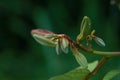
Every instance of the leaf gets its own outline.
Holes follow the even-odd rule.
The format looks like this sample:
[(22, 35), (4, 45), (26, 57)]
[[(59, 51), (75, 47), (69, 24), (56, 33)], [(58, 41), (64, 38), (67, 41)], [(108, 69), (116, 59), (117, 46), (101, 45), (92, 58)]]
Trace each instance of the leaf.
[(55, 36), (52, 34), (47, 34), (43, 36), (46, 38), (53, 38)]
[(109, 72), (104, 76), (103, 80), (112, 80), (112, 78), (113, 78), (119, 74), (120, 74), (120, 70), (113, 70)]
[(105, 46), (105, 42), (100, 38), (95, 36), (93, 38), (98, 45), (104, 47)]
[(60, 54), (62, 50), (64, 53), (68, 53), (68, 51), (69, 41), (67, 39), (63, 38), (59, 38), (58, 41), (57, 45), (56, 46), (56, 50), (57, 54)]
[(95, 69), (98, 64), (98, 60), (97, 60), (93, 62), (88, 64), (88, 68), (87, 69), (91, 72)]
[(57, 43), (48, 39), (43, 36), (36, 34), (34, 34), (32, 35), (35, 40), (39, 43), (43, 45), (50, 46), (56, 46), (57, 44)]
[(47, 34), (55, 34), (52, 32), (47, 30), (39, 29), (33, 29), (31, 32), (32, 35), (35, 34), (43, 36)]
[(49, 79), (50, 80), (84, 80), (86, 76), (89, 72), (87, 69), (83, 69), (79, 67), (73, 70), (68, 72), (61, 75), (56, 76)]
[(54, 48), (57, 44), (57, 40), (58, 36), (52, 32), (47, 30), (39, 29), (35, 29), (31, 31), (31, 33), (34, 39), (39, 43), (43, 45), (50, 46), (54, 46)]
[(82, 33), (86, 34), (91, 32), (91, 21), (89, 17), (85, 16), (84, 17), (81, 24), (80, 32), (84, 32)]
[(68, 53), (68, 50), (69, 42), (66, 38), (62, 38), (61, 41), (61, 49), (64, 53)]
[(71, 48), (72, 51), (75, 58), (80, 65), (81, 67), (85, 68), (89, 65), (88, 64), (86, 57), (82, 54), (75, 48)]
[(58, 56), (61, 52), (60, 41), (61, 40), (58, 40), (58, 44), (56, 46), (56, 50)]
[(91, 21), (89, 17), (85, 16), (84, 17), (81, 24), (80, 33), (77, 37), (77, 41), (81, 41), (82, 40), (89, 34), (90, 34), (91, 30)]

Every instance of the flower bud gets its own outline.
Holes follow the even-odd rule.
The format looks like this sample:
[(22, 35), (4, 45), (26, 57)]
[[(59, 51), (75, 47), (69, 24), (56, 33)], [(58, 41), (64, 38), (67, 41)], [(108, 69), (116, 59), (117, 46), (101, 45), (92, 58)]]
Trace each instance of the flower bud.
[(104, 47), (105, 46), (105, 42), (100, 38), (95, 36), (93, 38), (98, 45)]

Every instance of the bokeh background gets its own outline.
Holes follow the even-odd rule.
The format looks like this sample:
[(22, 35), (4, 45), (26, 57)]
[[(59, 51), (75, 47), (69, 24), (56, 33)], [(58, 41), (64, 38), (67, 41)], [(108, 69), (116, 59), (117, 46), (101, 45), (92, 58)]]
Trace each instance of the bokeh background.
[[(52, 31), (56, 33), (64, 33), (68, 35), (74, 40), (79, 32), (80, 24), (82, 19), (85, 15), (91, 18), (92, 22), (92, 29), (96, 29), (96, 34), (104, 40), (106, 44), (106, 47), (100, 47), (93, 43), (93, 48), (98, 50), (111, 51), (120, 51), (120, 13), (119, 0), (0, 0), (0, 80), (47, 80), (51, 77), (60, 74), (64, 73), (79, 66), (75, 60), (70, 50), (68, 54), (61, 54), (58, 56), (55, 51), (55, 48), (47, 47), (48, 46), (43, 46), (37, 43), (32, 37), (30, 33), (32, 29), (40, 28), (45, 29)], [(104, 74), (112, 69), (120, 69), (120, 57), (114, 57), (110, 59), (109, 59), (98, 74), (94, 77), (93, 76), (92, 80), (101, 80)], [(97, 59), (99, 60), (102, 56), (93, 55), (83, 52), (83, 53), (87, 58), (89, 62), (91, 62)], [(118, 76), (113, 80), (120, 80), (120, 76)]]

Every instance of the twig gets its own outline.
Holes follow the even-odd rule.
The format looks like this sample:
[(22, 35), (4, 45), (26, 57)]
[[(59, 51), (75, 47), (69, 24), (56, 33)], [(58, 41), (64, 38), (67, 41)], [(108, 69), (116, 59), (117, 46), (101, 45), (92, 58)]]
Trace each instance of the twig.
[(87, 48), (82, 45), (80, 45), (76, 44), (78, 48), (83, 50), (87, 52), (99, 55), (109, 57), (116, 56), (120, 56), (120, 52), (112, 52), (100, 51), (95, 50)]
[(94, 75), (99, 71), (102, 66), (106, 61), (108, 58), (107, 57), (103, 57), (100, 61), (99, 63), (93, 71), (88, 74), (85, 78), (85, 80), (89, 80), (90, 77)]

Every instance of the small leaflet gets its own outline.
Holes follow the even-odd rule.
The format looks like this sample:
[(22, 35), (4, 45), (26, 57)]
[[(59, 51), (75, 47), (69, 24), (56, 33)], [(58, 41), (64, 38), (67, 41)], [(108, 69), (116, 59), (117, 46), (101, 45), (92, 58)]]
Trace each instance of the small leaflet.
[(56, 52), (58, 56), (61, 52), (60, 41), (61, 40), (58, 40), (58, 44), (56, 46)]
[(89, 17), (85, 16), (84, 17), (82, 21), (80, 29), (80, 33), (77, 37), (77, 41), (80, 41), (86, 38), (86, 36), (90, 34), (91, 30), (91, 21)]
[(82, 68), (87, 68), (88, 67), (88, 63), (86, 57), (81, 53), (76, 49), (78, 48), (73, 47), (75, 48), (71, 48), (71, 49), (76, 60), (80, 65)]
[(60, 43), (61, 45), (61, 49), (64, 53), (68, 53), (68, 50), (69, 42), (66, 38), (62, 38)]
[(35, 34), (33, 34), (33, 38), (39, 43), (43, 45), (50, 46), (56, 46), (56, 42), (54, 42), (48, 39), (43, 36)]

